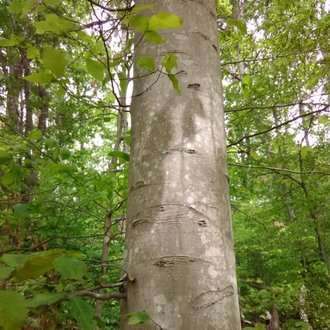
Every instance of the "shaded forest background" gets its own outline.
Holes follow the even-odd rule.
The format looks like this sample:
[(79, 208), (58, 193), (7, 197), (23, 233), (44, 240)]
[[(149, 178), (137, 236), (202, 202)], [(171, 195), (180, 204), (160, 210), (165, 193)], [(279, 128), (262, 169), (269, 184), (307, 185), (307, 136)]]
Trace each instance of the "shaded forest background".
[[(133, 54), (132, 41), (134, 31), (142, 31), (145, 23), (142, 13), (147, 14), (152, 5), (138, 9), (131, 1), (116, 1), (0, 0), (0, 184), (0, 325), (5, 329), (119, 329), (119, 300), (122, 296), (125, 272), (121, 267), (123, 252), (130, 138), (129, 111), (131, 84), (136, 81), (132, 69)], [(267, 320), (272, 319), (272, 329), (293, 329), (330, 329), (330, 293), (329, 278), (330, 256), (330, 174), (329, 153), (330, 32), (329, 2), (320, 0), (296, 0), (240, 1), (218, 0), (219, 57), (222, 67), (227, 136), (230, 188), (236, 250), (242, 325), (246, 328), (266, 329)], [(158, 70), (160, 75), (170, 73), (174, 88), (180, 87), (180, 65), (164, 64), (165, 69), (155, 67), (152, 58), (142, 57), (137, 61), (147, 74)], [(143, 34), (148, 41), (157, 44), (165, 42), (157, 32), (158, 27)], [(143, 323), (147, 315), (140, 313), (128, 316), (132, 324)], [(175, 27), (175, 20), (169, 14), (166, 27)]]

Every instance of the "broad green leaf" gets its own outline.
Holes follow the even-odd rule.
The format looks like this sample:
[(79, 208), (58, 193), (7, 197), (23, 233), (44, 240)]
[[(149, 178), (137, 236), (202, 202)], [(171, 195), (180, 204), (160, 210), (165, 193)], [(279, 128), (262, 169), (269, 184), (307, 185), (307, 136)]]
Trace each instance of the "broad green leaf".
[(317, 119), (319, 123), (324, 124), (328, 123), (329, 121), (329, 117), (324, 115), (322, 116), (318, 116)]
[(82, 261), (72, 257), (65, 255), (58, 258), (54, 261), (54, 268), (60, 272), (62, 279), (69, 279), (82, 280), (87, 271), (87, 267), (85, 263)]
[(120, 83), (120, 88), (122, 95), (126, 95), (128, 83), (128, 81), (126, 73), (121, 71), (122, 72), (118, 72), (118, 76)]
[(130, 130), (126, 132), (124, 138), (125, 143), (129, 146), (131, 146), (131, 132)]
[(122, 161), (126, 162), (129, 161), (130, 157), (129, 154), (126, 153), (122, 151), (110, 151), (108, 154), (109, 157), (112, 157), (117, 158)]
[(149, 71), (155, 71), (156, 67), (155, 62), (153, 58), (148, 56), (140, 56), (137, 61), (137, 63), (141, 68), (146, 70)]
[(24, 262), (25, 263), (17, 268), (13, 275), (19, 281), (23, 281), (32, 278), (36, 278), (44, 274), (48, 271), (54, 268), (53, 262), (57, 258), (64, 254), (63, 250), (48, 250), (48, 251), (32, 254), (31, 254), (29, 259)]
[(52, 75), (46, 72), (42, 71), (26, 76), (22, 79), (24, 79), (33, 83), (38, 83), (42, 84), (51, 82), (53, 79)]
[(141, 312), (135, 312), (121, 315), (121, 317), (127, 318), (129, 326), (130, 325), (145, 324), (150, 320), (150, 316), (145, 312), (143, 311)]
[(6, 266), (0, 265), (0, 280), (2, 280), (8, 278), (12, 272), (13, 272), (15, 268), (13, 267)]
[(43, 305), (50, 305), (54, 303), (64, 296), (63, 295), (62, 293), (45, 293), (41, 294), (37, 294), (32, 297), (34, 298), (28, 299), (25, 301), (25, 305), (30, 308), (34, 308)]
[(0, 150), (0, 164), (3, 164), (7, 162), (11, 159), (12, 159), (12, 155), (5, 150), (1, 149)]
[(137, 16), (132, 16), (129, 21), (131, 26), (137, 31), (140, 32), (144, 32), (148, 30), (149, 20), (149, 19), (147, 16), (143, 15), (135, 15)]
[(248, 75), (243, 75), (242, 80), (242, 84), (245, 85), (250, 85), (251, 81), (251, 77)]
[(63, 75), (66, 65), (66, 60), (65, 53), (61, 50), (49, 47), (44, 50), (43, 59), (43, 66), (51, 70), (54, 74), (54, 75), (59, 76)]
[(20, 203), (16, 204), (12, 207), (14, 211), (14, 215), (20, 217), (24, 218), (28, 216), (29, 214), (28, 206), (27, 204), (23, 204)]
[(160, 34), (154, 31), (146, 31), (144, 35), (147, 40), (151, 43), (159, 44), (163, 44), (165, 41), (161, 36)]
[(168, 76), (170, 80), (171, 81), (174, 88), (177, 92), (180, 96), (181, 94), (181, 89), (180, 89), (178, 80), (174, 74), (168, 74)]
[(1, 183), (7, 186), (11, 184), (13, 181), (14, 183), (15, 177), (15, 173), (11, 171), (4, 173), (0, 178)]
[(28, 136), (31, 141), (36, 141), (40, 139), (43, 135), (42, 131), (38, 129), (36, 129), (32, 130), (29, 134), (29, 136)]
[(264, 324), (258, 323), (256, 324), (254, 329), (257, 330), (266, 330), (266, 328)]
[(67, 33), (73, 30), (75, 26), (75, 23), (68, 20), (63, 19), (58, 16), (54, 14), (49, 14), (45, 15), (45, 20), (36, 22), (34, 24), (36, 28), (36, 33), (39, 34), (43, 34), (46, 32), (51, 32), (58, 35)]
[(71, 316), (76, 320), (79, 326), (79, 329), (84, 330), (91, 330), (95, 329), (95, 322), (93, 318), (94, 318), (95, 312), (93, 307), (85, 300), (79, 297), (73, 297), (68, 301), (68, 305), (70, 312)]
[(12, 34), (9, 39), (4, 38), (0, 39), (0, 46), (5, 47), (9, 47), (16, 46), (21, 43), (24, 39), (24, 37), (17, 35)]
[(169, 28), (178, 28), (182, 25), (183, 21), (183, 19), (177, 15), (166, 12), (159, 12), (151, 17), (149, 23), (148, 30), (155, 30)]
[(88, 71), (95, 79), (99, 81), (103, 81), (104, 78), (105, 68), (103, 64), (97, 61), (91, 59), (87, 59), (86, 62), (86, 66)]
[(29, 255), (25, 254), (13, 254), (7, 253), (3, 255), (2, 255), (0, 259), (1, 262), (11, 267), (15, 267), (18, 266), (26, 261), (29, 257)]
[(152, 9), (154, 8), (154, 4), (145, 4), (147, 5), (136, 6), (132, 9), (132, 13), (136, 13), (138, 12), (147, 10)]
[(162, 64), (165, 68), (167, 72), (167, 73), (171, 73), (171, 72), (173, 68), (177, 68), (177, 57), (176, 55), (172, 53), (169, 53), (165, 55), (162, 61)]
[(27, 310), (23, 296), (15, 292), (10, 291), (0, 290), (0, 325), (6, 330), (21, 330), (24, 323), (27, 317)]
[(39, 1), (37, 0), (26, 0), (24, 5), (22, 9), (22, 16), (27, 14), (29, 13), (37, 7), (38, 7), (39, 3)]
[(28, 46), (26, 50), (26, 54), (28, 59), (32, 59), (39, 58), (40, 56), (40, 52), (38, 48), (34, 46)]

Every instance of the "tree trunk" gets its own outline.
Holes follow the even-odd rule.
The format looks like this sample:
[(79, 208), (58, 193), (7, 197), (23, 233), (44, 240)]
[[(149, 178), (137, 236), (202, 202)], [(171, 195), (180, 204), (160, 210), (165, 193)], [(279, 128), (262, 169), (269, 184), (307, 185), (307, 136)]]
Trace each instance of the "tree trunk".
[[(214, 0), (189, 1), (185, 0), (165, 1), (156, 1), (155, 12), (164, 11), (182, 16), (184, 23), (179, 30), (166, 30), (161, 34), (167, 41), (161, 46), (143, 42), (135, 48), (135, 62), (142, 55), (152, 56), (160, 69), (163, 55), (169, 52), (177, 54), (180, 74), (178, 78), (182, 94), (178, 95), (166, 75), (161, 75), (156, 83), (158, 73), (147, 75), (135, 64), (135, 82), (131, 109), (132, 119), (132, 144), (130, 164), (126, 252), (123, 269), (128, 273), (127, 300), (122, 303), (122, 313), (145, 311), (152, 320), (134, 329), (164, 329), (172, 330), (213, 329), (238, 330), (240, 326), (235, 269), (235, 264), (229, 205), (225, 139), (216, 18)], [(148, 0), (136, 0), (136, 6), (147, 4)], [(122, 329), (130, 328), (124, 320), (121, 325)]]

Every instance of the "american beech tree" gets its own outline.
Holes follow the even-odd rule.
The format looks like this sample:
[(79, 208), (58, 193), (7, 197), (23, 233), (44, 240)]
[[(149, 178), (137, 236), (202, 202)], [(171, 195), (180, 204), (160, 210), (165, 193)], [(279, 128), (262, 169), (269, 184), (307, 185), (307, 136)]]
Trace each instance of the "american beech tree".
[[(232, 329), (240, 329), (240, 324), (235, 269), (235, 262), (229, 201), (225, 137), (217, 30), (216, 8), (214, 0), (185, 1), (181, 0), (156, 1), (154, 8), (139, 13), (138, 22), (145, 21), (145, 28), (138, 27), (142, 32), (136, 34), (135, 45), (134, 85), (131, 109), (132, 123), (132, 141), (129, 180), (128, 215), (126, 228), (127, 242), (123, 269), (127, 274), (127, 298), (122, 304), (122, 313), (146, 312), (150, 317), (149, 322), (140, 326), (141, 329)], [(179, 16), (184, 21), (179, 29), (161, 29), (158, 36), (148, 30), (148, 24), (157, 25), (146, 17), (163, 12)], [(145, 59), (154, 60), (156, 66), (151, 74), (145, 71), (146, 66), (141, 64)], [(136, 0), (137, 7), (149, 4), (144, 0)], [(124, 318), (121, 329), (130, 328)]]

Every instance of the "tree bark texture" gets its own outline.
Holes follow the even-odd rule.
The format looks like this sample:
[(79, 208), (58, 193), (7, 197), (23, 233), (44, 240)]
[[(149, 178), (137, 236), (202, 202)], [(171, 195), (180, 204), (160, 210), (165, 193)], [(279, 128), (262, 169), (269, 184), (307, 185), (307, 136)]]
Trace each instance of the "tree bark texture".
[[(132, 120), (132, 143), (130, 164), (126, 252), (123, 269), (128, 273), (127, 300), (122, 303), (122, 313), (145, 311), (152, 319), (147, 323), (133, 329), (202, 330), (211, 329), (235, 330), (240, 329), (240, 322), (237, 293), (234, 252), (230, 214), (225, 138), (215, 5), (214, 0), (158, 0), (153, 11), (144, 12), (145, 16), (164, 11), (181, 16), (184, 22), (181, 28), (164, 30), (160, 32), (167, 43), (156, 45), (143, 41), (135, 47), (135, 63), (140, 56), (153, 56), (160, 70), (162, 57), (167, 53), (174, 53), (178, 59), (178, 79), (182, 94), (178, 96), (167, 76), (157, 72), (149, 76), (136, 65), (134, 71), (135, 78), (131, 110)], [(136, 0), (136, 6), (147, 4), (148, 0)], [(121, 329), (130, 329), (126, 322), (122, 322)], [(136, 41), (140, 40), (141, 35), (136, 35)]]

